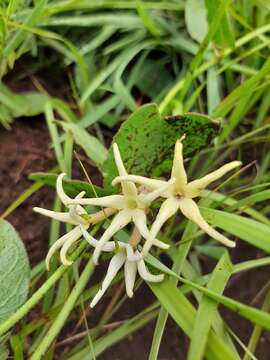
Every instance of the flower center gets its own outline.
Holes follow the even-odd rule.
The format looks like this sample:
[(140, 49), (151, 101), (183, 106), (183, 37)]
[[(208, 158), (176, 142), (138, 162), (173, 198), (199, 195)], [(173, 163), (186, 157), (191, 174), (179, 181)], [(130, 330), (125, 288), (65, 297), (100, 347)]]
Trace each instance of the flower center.
[(127, 201), (127, 205), (129, 209), (134, 209), (138, 207), (137, 204), (136, 200), (132, 199), (128, 199)]

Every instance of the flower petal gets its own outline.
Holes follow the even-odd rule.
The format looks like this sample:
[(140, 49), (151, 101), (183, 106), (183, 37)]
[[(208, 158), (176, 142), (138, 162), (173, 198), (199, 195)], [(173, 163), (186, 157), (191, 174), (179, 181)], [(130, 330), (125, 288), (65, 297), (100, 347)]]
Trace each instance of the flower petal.
[(143, 185), (152, 190), (154, 190), (158, 189), (162, 186), (166, 185), (167, 183), (167, 181), (155, 179), (153, 179), (141, 176), (133, 175), (129, 175), (125, 176), (119, 176), (113, 179), (112, 184), (114, 186), (120, 182), (125, 181), (131, 181), (141, 185)]
[(77, 233), (76, 227), (61, 237), (55, 242), (53, 244), (50, 248), (46, 257), (46, 259), (45, 261), (47, 270), (49, 270), (50, 265), (49, 267), (50, 260), (51, 258), (54, 254), (64, 243), (70, 239), (70, 237), (73, 238), (74, 234), (74, 232)]
[(182, 211), (183, 215), (195, 223), (205, 232), (211, 237), (229, 247), (235, 247), (235, 242), (232, 241), (218, 232), (208, 224), (207, 223), (203, 218), (196, 203), (191, 199), (185, 198), (184, 198), (180, 200), (180, 210)]
[(165, 200), (161, 206), (156, 218), (151, 228), (149, 236), (143, 247), (142, 253), (144, 256), (148, 253), (150, 249), (153, 244), (153, 242), (164, 223), (172, 216), (176, 213), (179, 207), (179, 200), (173, 197)]
[(141, 260), (137, 262), (137, 265), (139, 274), (143, 280), (150, 282), (159, 282), (163, 281), (164, 277), (164, 274), (154, 275), (150, 273), (145, 264), (144, 260)]
[(93, 308), (101, 298), (105, 292), (120, 269), (123, 265), (126, 259), (125, 255), (120, 252), (118, 253), (112, 257), (111, 261), (110, 261), (106, 276), (105, 277), (102, 283), (101, 289), (99, 290), (95, 296), (90, 304), (90, 307)]
[[(142, 210), (141, 210), (138, 209), (133, 211), (133, 220), (135, 225), (144, 239), (148, 239), (150, 232), (148, 229), (147, 224), (147, 220), (145, 212)], [(169, 245), (157, 239), (154, 239), (153, 241), (153, 245), (163, 249), (168, 249), (169, 247)]]
[(182, 141), (184, 138), (183, 136), (181, 139), (177, 140), (175, 146), (173, 164), (171, 174), (171, 178), (175, 178), (176, 179), (175, 188), (182, 193), (184, 192), (185, 187), (187, 183), (187, 177), (186, 172), (184, 167), (183, 154), (183, 146)]
[(129, 244), (124, 244), (126, 245), (125, 247), (128, 261), (132, 262), (136, 262), (141, 259), (142, 259), (142, 255), (137, 251), (135, 253), (131, 245)]
[(60, 251), (60, 258), (63, 265), (70, 266), (72, 263), (72, 261), (69, 261), (66, 257), (67, 252), (71, 245), (75, 242), (82, 236), (82, 233), (79, 225), (69, 232), (69, 237), (64, 243)]
[(126, 205), (126, 201), (123, 195), (109, 195), (111, 196), (107, 196), (98, 198), (92, 198), (76, 199), (69, 201), (69, 205), (70, 204), (91, 205), (96, 206), (106, 207), (118, 209), (123, 209)]
[(175, 178), (171, 178), (170, 180), (161, 186), (157, 189), (149, 193), (145, 194), (140, 194), (139, 196), (143, 203), (144, 203), (148, 206), (150, 206), (151, 203), (159, 197), (161, 196), (166, 197), (167, 194), (168, 196), (168, 192), (172, 194), (173, 190), (174, 190), (173, 185), (174, 184), (176, 180)]
[(38, 207), (34, 207), (33, 210), (35, 212), (59, 221), (74, 225), (77, 225), (77, 221), (76, 223), (70, 216), (69, 213), (65, 212), (58, 212)]
[[(114, 157), (118, 172), (120, 176), (124, 176), (128, 175), (123, 163), (119, 149), (117, 144), (115, 143), (114, 142), (113, 147)], [(137, 196), (137, 190), (136, 185), (132, 182), (129, 181), (125, 182), (121, 182), (121, 185), (124, 196), (130, 199), (135, 199)]]
[(63, 179), (66, 175), (64, 172), (57, 177), (56, 184), (56, 190), (59, 197), (63, 204), (65, 205), (72, 200), (64, 191), (63, 186)]
[(185, 195), (190, 198), (197, 197), (203, 189), (204, 189), (211, 183), (225, 175), (228, 172), (242, 165), (243, 164), (239, 161), (234, 161), (227, 164), (199, 179), (195, 180), (191, 182), (186, 186)]
[[(95, 248), (97, 246), (98, 242), (95, 238), (91, 236), (81, 224), (80, 227), (82, 234), (84, 238), (89, 244)], [(102, 251), (110, 252), (115, 250), (115, 244), (113, 241), (109, 241), (103, 246)]]
[(133, 290), (136, 278), (137, 268), (137, 263), (133, 261), (130, 261), (126, 260), (125, 263), (124, 268), (125, 280), (126, 292), (128, 297), (132, 298), (133, 296)]
[(95, 264), (98, 264), (98, 259), (101, 252), (106, 242), (116, 233), (122, 228), (126, 226), (131, 220), (131, 212), (127, 210), (122, 210), (114, 217), (110, 225), (106, 230), (100, 239), (97, 246), (96, 247), (93, 254), (93, 260)]

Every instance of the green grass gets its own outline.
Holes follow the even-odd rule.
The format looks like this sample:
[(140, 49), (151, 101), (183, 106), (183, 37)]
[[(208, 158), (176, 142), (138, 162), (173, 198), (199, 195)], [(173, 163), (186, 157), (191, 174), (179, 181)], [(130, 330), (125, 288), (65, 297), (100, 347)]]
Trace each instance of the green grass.
[[(77, 259), (73, 268), (67, 268), (54, 262), (48, 275), (42, 262), (32, 269), (29, 300), (0, 326), (0, 335), (9, 334), (0, 343), (0, 354), (6, 343), (10, 345), (12, 355), (16, 358), (40, 359), (45, 352), (47, 359), (59, 358), (73, 360), (96, 358), (129, 335), (143, 328), (151, 322), (155, 323), (148, 356), (150, 360), (158, 359), (160, 348), (169, 339), (164, 336), (168, 316), (172, 317), (175, 323), (189, 338), (188, 359), (256, 359), (256, 350), (263, 330), (270, 331), (269, 304), (269, 283), (264, 284), (262, 291), (263, 305), (259, 308), (241, 302), (226, 295), (226, 289), (237, 274), (248, 270), (251, 278), (256, 267), (270, 266), (269, 187), (270, 172), (269, 139), (270, 64), (269, 59), (270, 7), (266, 1), (225, 0), (205, 1), (207, 12), (195, 9), (196, 0), (174, 1), (37, 0), (32, 2), (13, 0), (3, 1), (0, 7), (0, 124), (11, 131), (16, 118), (38, 116), (46, 121), (58, 168), (47, 172), (65, 171), (70, 178), (75, 160), (73, 154), (74, 146), (80, 147), (98, 170), (102, 170), (107, 154), (107, 136), (112, 137), (122, 122), (143, 103), (157, 103), (162, 115), (180, 115), (190, 111), (205, 114), (221, 123), (221, 128), (213, 143), (188, 158), (186, 164), (190, 178), (196, 178), (233, 159), (241, 159), (245, 167), (239, 176), (234, 176), (211, 191), (202, 193), (201, 210), (207, 220), (252, 250), (257, 249), (261, 257), (232, 264), (232, 257), (190, 223), (168, 223), (158, 237), (172, 245), (167, 254), (173, 264), (171, 269), (150, 258), (149, 265), (167, 273), (168, 277), (162, 284), (149, 284), (154, 301), (125, 321), (119, 314), (128, 301), (122, 290), (122, 273), (117, 277), (105, 296), (95, 324), (89, 321), (88, 303), (101, 283), (93, 283), (91, 264), (84, 268), (82, 259), (91, 257), (85, 243), (81, 243), (72, 256)], [(241, 341), (241, 334), (234, 333), (220, 313), (220, 303), (232, 311), (236, 326), (239, 316), (249, 320), (254, 328), (248, 342)], [(46, 184), (54, 185), (56, 177), (38, 174), (31, 177), (36, 181), (7, 208), (2, 217), (16, 212), (16, 208)], [(52, 96), (49, 89), (53, 88), (45, 74), (57, 75), (64, 82), (58, 98)], [(9, 90), (9, 84), (27, 80), (29, 87), (28, 92), (19, 94)], [(66, 182), (68, 191), (76, 193), (83, 188), (92, 193), (92, 188), (86, 184)], [(53, 221), (48, 237), (50, 245), (59, 237), (60, 225)], [(215, 262), (214, 270), (208, 274), (203, 273), (202, 264), (207, 260)], [(73, 346), (57, 347), (64, 338), (59, 335), (62, 331)], [(135, 301), (142, 302), (137, 293), (143, 285), (139, 280), (136, 284)], [(198, 32), (197, 24), (208, 23), (204, 34)], [(34, 307), (36, 316), (34, 320), (26, 314)], [(120, 240), (128, 235), (123, 232), (118, 234)], [(55, 198), (54, 210), (61, 206)], [(15, 332), (8, 333), (17, 324)], [(47, 90), (38, 82), (39, 77)]]

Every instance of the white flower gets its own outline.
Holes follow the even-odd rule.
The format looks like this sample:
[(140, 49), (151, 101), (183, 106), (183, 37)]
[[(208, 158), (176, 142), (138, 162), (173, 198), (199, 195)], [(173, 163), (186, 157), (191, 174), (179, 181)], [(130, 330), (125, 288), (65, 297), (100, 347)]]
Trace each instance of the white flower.
[[(220, 242), (230, 247), (234, 247), (236, 243), (222, 235), (209, 225), (206, 222), (201, 215), (198, 207), (193, 198), (199, 196), (201, 191), (207, 187), (212, 182), (220, 178), (228, 172), (242, 164), (240, 161), (234, 161), (227, 164), (199, 179), (188, 183), (183, 161), (183, 156), (182, 152), (183, 148), (182, 141), (185, 138), (183, 137), (176, 142), (172, 169), (171, 174), (171, 179), (175, 179), (175, 182), (168, 187), (160, 195), (166, 198), (166, 199), (161, 206), (158, 214), (153, 224), (148, 238), (143, 247), (142, 254), (146, 255), (153, 244), (153, 240), (156, 236), (164, 223), (180, 209), (183, 215), (195, 223), (210, 236)], [(132, 175), (116, 177), (113, 181), (113, 185), (117, 184), (118, 182), (131, 181), (145, 186), (154, 191), (164, 188), (168, 182), (161, 180), (152, 179), (141, 176)]]
[[(172, 178), (167, 182), (162, 183), (162, 186), (155, 190), (149, 193), (141, 192), (140, 194), (135, 184), (130, 181), (125, 181), (121, 182), (122, 191), (122, 195), (114, 195), (97, 198), (91, 198), (77, 199), (70, 202), (70, 204), (90, 205), (113, 208), (113, 209), (117, 209), (118, 213), (113, 219), (110, 225), (106, 230), (100, 239), (94, 251), (93, 258), (95, 264), (97, 264), (99, 256), (105, 245), (112, 237), (117, 232), (131, 222), (133, 222), (144, 239), (148, 239), (150, 235), (147, 224), (146, 212), (152, 202), (173, 185), (176, 179)], [(128, 175), (124, 166), (117, 144), (115, 143), (113, 147), (115, 162), (117, 166), (120, 177), (127, 177)], [(164, 249), (168, 249), (168, 245), (155, 238), (151, 240), (152, 244)]]
[[(101, 289), (97, 293), (91, 302), (90, 307), (92, 308), (96, 305), (110, 285), (112, 281), (120, 269), (124, 266), (124, 272), (126, 291), (128, 297), (133, 297), (133, 290), (135, 282), (137, 271), (142, 279), (149, 282), (161, 282), (164, 278), (164, 274), (154, 275), (149, 272), (141, 255), (138, 250), (134, 251), (130, 244), (121, 242), (107, 241), (103, 246), (102, 251), (110, 252), (117, 251), (110, 261), (106, 275), (102, 283)], [(87, 232), (83, 226), (81, 226), (81, 231), (84, 237), (89, 244), (95, 248), (99, 245), (99, 241), (95, 239)]]
[[(54, 253), (61, 247), (60, 256), (61, 261), (65, 265), (70, 265), (73, 263), (67, 259), (66, 256), (68, 250), (72, 244), (82, 237), (82, 233), (81, 228), (88, 229), (90, 223), (88, 219), (90, 217), (82, 206), (78, 205), (68, 205), (73, 200), (64, 192), (62, 182), (65, 175), (64, 173), (58, 176), (56, 183), (56, 187), (57, 193), (60, 199), (64, 205), (68, 207), (69, 212), (58, 212), (36, 207), (32, 208), (36, 212), (54, 219), (68, 224), (75, 225), (73, 229), (58, 239), (51, 247), (46, 257), (46, 266), (49, 271), (49, 266), (50, 260)], [(82, 192), (76, 196), (76, 199), (80, 199), (84, 196), (85, 192)]]

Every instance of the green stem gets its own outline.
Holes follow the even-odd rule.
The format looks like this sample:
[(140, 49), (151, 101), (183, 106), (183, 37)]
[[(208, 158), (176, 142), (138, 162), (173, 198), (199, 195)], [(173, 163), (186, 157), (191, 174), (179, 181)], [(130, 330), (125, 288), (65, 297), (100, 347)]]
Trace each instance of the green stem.
[(55, 339), (65, 323), (66, 320), (73, 308), (78, 298), (84, 289), (94, 268), (94, 265), (91, 257), (81, 275), (78, 281), (74, 287), (62, 309), (58, 315), (55, 321), (33, 355), (31, 356), (30, 360), (37, 360), (41, 359)]
[[(4, 322), (0, 326), (0, 336), (7, 332), (11, 328), (29, 312), (42, 298), (47, 292), (61, 277), (69, 268), (63, 265), (61, 265), (47, 281), (35, 292), (27, 302), (23, 305), (10, 317)], [(84, 241), (72, 255), (70, 259), (75, 260), (79, 256), (86, 246), (87, 245)]]

